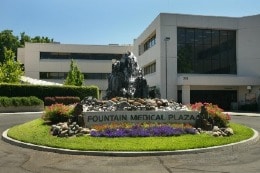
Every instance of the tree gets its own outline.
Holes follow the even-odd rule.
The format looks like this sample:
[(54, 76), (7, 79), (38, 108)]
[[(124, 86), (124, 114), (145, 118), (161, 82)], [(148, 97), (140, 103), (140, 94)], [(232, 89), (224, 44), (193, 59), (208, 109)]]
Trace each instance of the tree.
[(18, 38), (18, 37), (13, 35), (13, 31), (11, 30), (2, 30), (4, 31), (0, 32), (0, 62), (3, 62), (4, 60), (4, 49), (7, 48), (8, 50), (12, 50), (12, 53), (13, 51), (16, 55), (17, 49), (20, 45)]
[(53, 39), (49, 39), (51, 38), (45, 37), (36, 36), (30, 40), (32, 41), (30, 42), (35, 43), (52, 43), (53, 41)]
[(77, 65), (73, 60), (72, 58), (70, 66), (70, 71), (69, 71), (67, 76), (64, 82), (65, 85), (69, 85), (82, 86), (84, 81), (84, 75), (82, 74), (77, 66)]
[(40, 43), (50, 43), (54, 42), (54, 40), (47, 37), (44, 37), (36, 36), (32, 38), (28, 35), (25, 34), (25, 32), (20, 33), (20, 40), (18, 36), (13, 35), (13, 31), (11, 30), (2, 30), (4, 31), (0, 32), (0, 62), (3, 62), (4, 60), (4, 48), (11, 49), (15, 54), (15, 58), (16, 56), (18, 47), (24, 47), (25, 43), (25, 42)]
[(2, 63), (0, 63), (0, 83), (19, 83), (20, 81), (21, 76), (23, 75), (23, 71), (20, 63), (16, 61), (15, 60), (15, 55), (13, 51), (9, 49), (9, 50), (6, 48), (4, 48), (4, 62)]
[(20, 47), (24, 47), (25, 46), (25, 42), (31, 42), (31, 37), (25, 34), (25, 32), (21, 32), (23, 33), (20, 33)]

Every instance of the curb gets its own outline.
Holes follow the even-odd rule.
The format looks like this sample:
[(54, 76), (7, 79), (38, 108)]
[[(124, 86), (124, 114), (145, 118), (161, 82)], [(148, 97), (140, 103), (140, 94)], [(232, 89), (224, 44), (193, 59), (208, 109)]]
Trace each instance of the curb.
[(109, 156), (126, 157), (147, 156), (160, 156), (171, 155), (190, 154), (203, 153), (213, 151), (232, 151), (240, 149), (245, 148), (249, 145), (256, 143), (259, 139), (259, 134), (256, 130), (252, 129), (254, 133), (253, 137), (249, 138), (249, 139), (238, 142), (225, 145), (212, 147), (195, 149), (182, 150), (170, 151), (162, 151), (140, 152), (124, 152), (102, 151), (86, 151), (74, 150), (58, 148), (49, 147), (45, 146), (37, 145), (29, 143), (25, 143), (11, 138), (7, 136), (9, 128), (2, 133), (2, 140), (6, 142), (20, 147), (32, 149), (40, 151), (51, 152), (62, 154), (78, 155), (99, 156)]
[(42, 115), (44, 111), (39, 111), (37, 112), (20, 112), (6, 113), (0, 113), (0, 116), (15, 115), (28, 115), (33, 114), (38, 115)]

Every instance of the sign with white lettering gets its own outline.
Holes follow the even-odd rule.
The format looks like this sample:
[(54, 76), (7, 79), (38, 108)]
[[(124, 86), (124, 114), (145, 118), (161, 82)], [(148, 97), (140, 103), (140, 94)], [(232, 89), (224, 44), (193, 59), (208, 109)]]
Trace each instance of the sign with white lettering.
[(121, 122), (139, 123), (146, 122), (170, 123), (177, 123), (175, 124), (185, 123), (189, 124), (194, 125), (197, 117), (200, 113), (197, 111), (112, 111), (110, 112), (83, 112), (83, 116), (86, 128), (87, 127), (91, 127), (92, 125), (99, 124), (108, 124), (116, 122), (120, 123)]

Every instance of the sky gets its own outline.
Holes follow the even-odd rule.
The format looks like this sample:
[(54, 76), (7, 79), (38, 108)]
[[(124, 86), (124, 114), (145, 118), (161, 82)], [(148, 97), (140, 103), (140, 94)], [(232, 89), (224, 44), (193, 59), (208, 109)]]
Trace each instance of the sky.
[(46, 36), (53, 39), (58, 42), (65, 44), (87, 44), (96, 45), (119, 44), (133, 44), (133, 39), (137, 38), (160, 13), (167, 13), (190, 14), (199, 15), (222, 16), (239, 17), (260, 14), (260, 0), (0, 0), (0, 32), (6, 29), (13, 30), (14, 35), (19, 36), (22, 31), (31, 37), (38, 36)]

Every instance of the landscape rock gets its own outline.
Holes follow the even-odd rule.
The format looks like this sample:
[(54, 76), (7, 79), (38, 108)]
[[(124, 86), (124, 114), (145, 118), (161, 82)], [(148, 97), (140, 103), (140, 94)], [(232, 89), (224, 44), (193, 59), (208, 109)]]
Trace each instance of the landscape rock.
[(214, 132), (218, 132), (220, 130), (218, 126), (214, 126), (212, 131)]
[(235, 135), (234, 134), (234, 132), (232, 128), (226, 128), (224, 132), (228, 135), (227, 136)]
[(74, 123), (68, 125), (68, 123), (66, 122), (62, 123), (60, 123), (51, 126), (51, 133), (53, 136), (64, 137), (81, 136), (86, 135), (90, 133), (90, 129), (86, 128), (84, 128), (80, 126), (75, 122), (72, 122)]
[(214, 132), (213, 131), (212, 136), (217, 137), (219, 137), (219, 133), (218, 132)]

